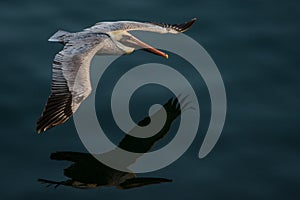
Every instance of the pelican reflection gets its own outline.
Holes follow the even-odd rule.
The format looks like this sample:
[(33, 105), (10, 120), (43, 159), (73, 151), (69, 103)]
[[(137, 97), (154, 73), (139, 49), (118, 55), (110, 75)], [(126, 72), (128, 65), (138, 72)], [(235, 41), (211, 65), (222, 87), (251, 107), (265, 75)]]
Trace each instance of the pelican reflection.
[[(106, 186), (114, 186), (119, 189), (127, 189), (145, 186), (147, 185), (160, 183), (171, 182), (172, 180), (164, 178), (144, 177), (137, 177), (135, 173), (125, 172), (114, 169), (105, 165), (100, 162), (92, 155), (88, 153), (72, 152), (64, 151), (66, 152), (56, 152), (51, 154), (50, 158), (53, 160), (61, 160), (74, 162), (64, 170), (64, 175), (70, 179), (62, 181), (55, 181), (43, 179), (38, 179), (38, 181), (55, 187), (55, 188), (61, 185), (84, 189), (91, 188), (100, 188)], [(121, 141), (117, 147), (133, 152), (138, 152), (142, 155), (150, 150), (156, 142), (164, 137), (168, 133), (173, 122), (187, 108), (189, 103), (184, 104), (185, 98), (181, 99), (181, 108), (178, 98), (170, 98), (163, 106), (167, 115), (166, 121), (163, 127), (158, 133), (151, 137), (145, 138), (137, 138), (127, 134)], [(140, 126), (147, 126), (150, 122), (150, 117), (146, 117), (137, 124)], [(133, 163), (128, 163), (129, 165)]]

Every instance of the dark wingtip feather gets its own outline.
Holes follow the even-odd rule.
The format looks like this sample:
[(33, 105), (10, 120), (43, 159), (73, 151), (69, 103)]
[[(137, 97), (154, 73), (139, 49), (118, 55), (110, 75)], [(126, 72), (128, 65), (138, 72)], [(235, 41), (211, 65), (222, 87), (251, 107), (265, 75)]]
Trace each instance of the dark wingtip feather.
[(44, 110), (41, 117), (38, 119), (37, 123), (36, 132), (39, 133), (45, 132), (47, 130), (53, 127), (63, 123), (68, 120), (73, 113), (71, 108), (72, 98), (71, 93), (68, 93), (64, 95), (52, 95), (49, 97)]
[(197, 19), (195, 18), (191, 19), (190, 21), (179, 24), (173, 24), (157, 23), (153, 22), (151, 23), (162, 27), (164, 28), (171, 29), (172, 29), (178, 32), (184, 32), (188, 30), (194, 23)]
[(194, 23), (197, 19), (195, 18), (191, 19), (190, 21), (177, 25), (179, 27), (180, 31), (180, 32), (184, 32), (190, 28)]

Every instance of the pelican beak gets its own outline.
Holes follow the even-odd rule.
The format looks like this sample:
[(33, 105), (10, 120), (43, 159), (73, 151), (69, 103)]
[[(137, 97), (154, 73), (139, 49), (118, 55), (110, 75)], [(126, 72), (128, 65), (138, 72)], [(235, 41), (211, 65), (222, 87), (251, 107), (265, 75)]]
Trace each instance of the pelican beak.
[(163, 57), (168, 58), (168, 54), (165, 53), (145, 43), (141, 41), (135, 37), (131, 35), (130, 38), (130, 42), (134, 42), (137, 45), (143, 49), (144, 49), (150, 52)]

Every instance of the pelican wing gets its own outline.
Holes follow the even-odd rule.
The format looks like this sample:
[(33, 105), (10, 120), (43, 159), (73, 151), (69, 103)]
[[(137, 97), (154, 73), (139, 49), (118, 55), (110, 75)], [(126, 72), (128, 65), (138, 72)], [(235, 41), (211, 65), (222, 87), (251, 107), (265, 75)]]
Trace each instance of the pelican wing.
[(174, 33), (174, 34), (178, 33), (183, 32), (189, 29), (196, 20), (195, 18), (187, 22), (186, 22), (179, 24), (166, 24), (164, 23), (146, 22), (122, 21), (112, 22), (100, 22), (89, 28), (85, 29), (85, 31), (92, 32), (99, 32), (106, 33), (116, 31), (132, 31), (137, 30), (154, 32), (161, 33)]
[(65, 45), (64, 49), (57, 54), (56, 55), (53, 62), (52, 75), (51, 95), (49, 97), (43, 112), (37, 123), (37, 133), (43, 132), (50, 128), (63, 123), (76, 111), (79, 106), (89, 95), (91, 91), (91, 87), (89, 70), (91, 61), (96, 52), (103, 46), (103, 41), (107, 39), (110, 40), (108, 36), (104, 34), (86, 34), (72, 39)]

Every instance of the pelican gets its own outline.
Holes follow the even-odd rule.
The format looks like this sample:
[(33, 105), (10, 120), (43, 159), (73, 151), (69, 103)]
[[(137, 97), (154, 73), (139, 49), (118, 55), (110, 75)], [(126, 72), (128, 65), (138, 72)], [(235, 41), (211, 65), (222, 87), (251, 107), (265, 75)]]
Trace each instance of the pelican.
[(128, 32), (134, 30), (155, 32), (160, 33), (170, 33), (175, 34), (183, 32), (189, 29), (196, 20), (195, 18), (181, 24), (171, 24), (147, 22), (124, 21), (108, 22), (100, 22), (91, 27), (75, 33), (59, 30), (47, 41), (60, 43), (64, 45), (63, 50), (56, 54), (52, 66), (52, 77), (51, 92), (41, 116), (38, 120), (36, 130), (39, 134), (53, 127), (61, 124), (68, 120), (76, 111), (82, 102), (88, 97), (92, 90), (90, 80), (90, 62), (95, 55), (112, 55), (131, 54), (135, 49), (134, 47), (142, 48), (152, 53), (168, 58), (167, 54), (139, 40)]

